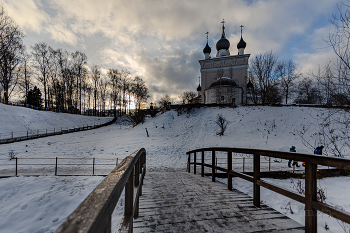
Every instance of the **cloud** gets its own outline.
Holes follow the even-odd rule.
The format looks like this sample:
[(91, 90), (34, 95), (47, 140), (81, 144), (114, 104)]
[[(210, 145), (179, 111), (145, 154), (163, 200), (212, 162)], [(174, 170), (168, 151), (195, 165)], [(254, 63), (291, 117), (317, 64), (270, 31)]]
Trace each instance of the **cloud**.
[(6, 6), (9, 10), (9, 14), (22, 26), (30, 38), (38, 38), (38, 42), (43, 40), (50, 44), (54, 43), (63, 48), (78, 49), (87, 54), (90, 64), (99, 64), (106, 68), (129, 69), (133, 74), (142, 76), (146, 82), (154, 99), (166, 93), (175, 97), (186, 90), (194, 90), (197, 86), (200, 66), (197, 60), (203, 58), (202, 50), (206, 42), (205, 32), (209, 31), (209, 43), (212, 48), (212, 57), (216, 54), (215, 44), (221, 38), (221, 22), (224, 17), (226, 24), (226, 34), (231, 43), (231, 54), (237, 54), (236, 45), (240, 38), (240, 25), (244, 24), (243, 35), (244, 39), (247, 43), (246, 53), (256, 54), (271, 50), (285, 58), (294, 58), (305, 70), (314, 68), (317, 62), (321, 62), (331, 55), (330, 51), (317, 49), (325, 45), (321, 38), (327, 36), (329, 24), (326, 20), (336, 8), (337, 0), (308, 0), (288, 0), (282, 1), (278, 0), (252, 1), (236, 0), (228, 1), (194, 0), (190, 1), (136, 0), (131, 1), (113, 0), (106, 0), (102, 3), (94, 0), (41, 0), (22, 0), (12, 1), (6, 0)]
[(34, 31), (38, 33), (42, 30), (42, 26), (44, 22), (48, 20), (50, 16), (46, 13), (39, 9), (41, 5), (40, 2), (33, 0), (18, 1), (8, 0), (4, 0), (3, 5), (4, 3), (5, 9), (8, 13), (15, 21), (21, 28)]

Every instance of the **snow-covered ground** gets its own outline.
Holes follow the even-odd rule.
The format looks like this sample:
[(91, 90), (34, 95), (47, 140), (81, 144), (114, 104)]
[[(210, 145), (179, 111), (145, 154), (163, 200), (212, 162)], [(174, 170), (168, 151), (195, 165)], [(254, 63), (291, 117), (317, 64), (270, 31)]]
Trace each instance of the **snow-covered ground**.
[[(8, 163), (8, 166), (0, 166), (0, 170), (13, 169), (13, 161), (9, 161), (9, 152), (13, 151), (18, 158), (95, 158), (122, 159), (137, 148), (144, 147), (147, 152), (147, 168), (154, 170), (185, 170), (187, 161), (186, 152), (193, 149), (211, 146), (253, 148), (286, 151), (294, 144), (298, 152), (313, 153), (312, 148), (305, 147), (296, 132), (308, 127), (307, 137), (318, 130), (318, 126), (315, 122), (315, 116), (319, 115), (326, 110), (301, 107), (239, 107), (234, 109), (230, 108), (209, 108), (193, 109), (190, 114), (185, 113), (178, 115), (176, 111), (172, 110), (154, 118), (148, 118), (144, 124), (133, 127), (123, 119), (118, 120), (116, 124), (94, 130), (32, 140), (2, 145), (0, 147), (0, 163)], [(39, 226), (35, 216), (31, 217), (30, 212), (38, 212), (38, 207), (28, 205), (23, 212), (20, 204), (15, 208), (9, 204), (26, 194), (18, 194), (18, 196), (6, 195), (6, 202), (1, 199), (0, 208), (8, 212), (12, 209), (16, 209), (13, 213), (22, 213), (24, 217), (22, 221), (28, 224), (20, 231), (27, 232), (29, 228), (46, 229), (54, 229), (67, 217), (67, 213), (60, 210), (52, 210), (45, 208), (47, 216), (54, 216), (59, 219), (54, 223), (50, 221), (41, 221)], [(327, 191), (329, 203), (335, 203), (350, 211), (349, 207), (350, 201), (345, 197), (340, 198), (338, 193), (328, 191), (336, 189), (336, 185), (344, 188), (343, 193), (349, 193), (350, 189), (349, 180), (342, 178), (326, 178), (333, 180), (324, 184)], [(262, 199), (266, 200), (266, 203), (283, 212), (289, 200), (285, 200), (263, 192)], [(8, 179), (0, 179), (0, 197), (4, 196), (4, 189), (16, 189), (27, 177), (16, 177), (11, 180), (10, 184), (6, 183)], [(222, 114), (229, 122), (225, 135), (220, 137), (216, 135), (219, 130), (215, 122), (218, 114)], [(251, 185), (235, 179), (236, 187), (248, 193)], [(287, 161), (272, 162), (271, 169), (287, 169)], [(36, 184), (47, 188), (46, 192), (50, 194), (50, 187), (58, 180), (53, 179), (52, 184), (40, 184), (40, 180), (49, 177), (36, 177)], [(52, 203), (59, 203), (70, 196), (66, 193), (50, 199)], [(0, 226), (11, 226), (12, 222), (7, 218), (0, 218)], [(7, 118), (3, 118), (0, 111), (0, 126), (14, 123), (7, 123)], [(294, 215), (294, 219), (303, 224), (305, 223), (303, 217)], [(76, 206), (85, 198), (88, 192), (79, 199), (74, 199)], [(331, 224), (327, 221), (331, 230), (336, 229), (337, 222)], [(290, 186), (289, 180), (271, 182), (286, 184)], [(91, 180), (95, 177), (91, 177), (84, 180), (88, 184)], [(242, 169), (242, 165), (237, 165), (238, 172)], [(236, 161), (242, 161), (242, 157), (238, 156)], [(32, 193), (33, 197), (43, 195)], [(65, 189), (69, 190), (72, 186), (67, 185)], [(40, 204), (43, 208), (49, 204)], [(320, 233), (323, 225), (320, 221)], [(28, 170), (36, 167), (27, 166)], [(72, 182), (78, 185), (80, 181)], [(338, 203), (332, 200), (342, 200)], [(110, 171), (113, 167), (105, 168)], [(149, 134), (147, 138), (146, 127)], [(29, 181), (35, 186), (34, 181)], [(54, 115), (60, 113), (49, 113)]]
[(36, 133), (38, 129), (40, 133), (44, 133), (47, 128), (50, 133), (54, 129), (57, 131), (61, 130), (62, 127), (64, 129), (69, 128), (80, 127), (88, 125), (90, 126), (96, 124), (96, 125), (105, 123), (113, 119), (109, 117), (91, 117), (72, 114), (64, 113), (58, 113), (46, 111), (41, 111), (23, 107), (0, 104), (0, 139), (9, 138), (13, 135), (14, 137), (19, 136), (23, 136), (27, 134), (27, 130), (31, 133)]

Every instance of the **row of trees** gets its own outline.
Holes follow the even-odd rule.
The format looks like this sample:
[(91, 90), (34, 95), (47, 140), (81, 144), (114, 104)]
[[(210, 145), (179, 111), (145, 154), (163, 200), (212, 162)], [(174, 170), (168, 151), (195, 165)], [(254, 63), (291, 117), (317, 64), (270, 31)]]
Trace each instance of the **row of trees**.
[(28, 95), (36, 85), (40, 85), (43, 95), (44, 108), (68, 109), (82, 112), (86, 108), (90, 109), (89, 113), (95, 115), (99, 112), (106, 112), (106, 107), (112, 107), (116, 111), (117, 106), (120, 110), (126, 111), (130, 106), (133, 101), (139, 110), (142, 103), (146, 101), (149, 96), (149, 92), (144, 82), (141, 77), (134, 77), (126, 70), (111, 69), (103, 76), (101, 67), (97, 65), (87, 66), (87, 56), (83, 53), (79, 51), (71, 53), (62, 49), (54, 49), (44, 42), (38, 43), (31, 47), (31, 53), (27, 53), (23, 40), (24, 35), (12, 19), (6, 13), (1, 7), (0, 16), (0, 81), (3, 91), (4, 102), (7, 103), (10, 96), (17, 92), (19, 93), (25, 103), (28, 103)]

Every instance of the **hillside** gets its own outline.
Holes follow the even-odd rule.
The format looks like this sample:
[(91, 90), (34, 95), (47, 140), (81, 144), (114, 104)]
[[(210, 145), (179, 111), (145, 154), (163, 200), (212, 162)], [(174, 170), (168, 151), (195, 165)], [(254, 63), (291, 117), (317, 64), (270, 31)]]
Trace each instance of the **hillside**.
[(58, 129), (68, 127), (87, 125), (102, 124), (106, 122), (111, 120), (111, 118), (97, 117), (91, 117), (71, 114), (65, 113), (58, 113), (46, 111), (40, 111), (28, 108), (23, 107), (0, 104), (0, 134), (6, 134), (11, 132), (15, 132), (31, 130), (44, 129), (51, 129), (55, 128)]
[[(194, 109), (189, 113), (184, 113), (180, 115), (174, 110), (169, 111), (154, 118), (148, 118), (145, 123), (133, 127), (126, 117), (120, 118), (114, 125), (93, 130), (14, 143), (1, 146), (0, 157), (4, 161), (8, 161), (8, 151), (13, 150), (19, 158), (52, 158), (56, 157), (83, 158), (117, 158), (122, 159), (135, 149), (143, 146), (147, 152), (147, 169), (156, 170), (185, 170), (187, 161), (186, 152), (196, 148), (216, 146), (229, 147), (243, 147), (287, 151), (294, 144), (298, 152), (313, 153), (313, 149), (305, 146), (297, 132), (307, 128), (306, 139), (318, 131), (317, 117), (325, 114), (327, 110), (302, 107), (265, 107), (211, 108)], [(40, 229), (44, 232), (53, 231), (60, 225), (70, 212), (74, 210), (98, 182), (95, 177), (80, 179), (59, 177), (52, 179), (41, 177), (16, 177), (0, 180), (0, 207), (3, 211), (0, 215), (0, 228), (7, 230), (12, 229), (12, 218), (21, 219), (22, 224), (15, 229), (22, 232), (30, 232), (30, 229)], [(342, 206), (349, 212), (349, 203), (346, 197), (339, 195), (338, 190), (345, 194), (349, 192), (348, 178), (328, 178), (320, 181), (320, 186), (327, 189), (328, 201)], [(269, 205), (282, 212), (286, 212), (285, 207), (289, 200), (262, 188), (262, 199)], [(219, 129), (215, 122), (219, 113), (230, 122), (224, 136), (216, 136)], [(252, 185), (236, 178), (233, 182), (235, 187), (251, 195)], [(325, 216), (319, 218), (321, 231), (326, 221), (330, 226), (331, 230), (339, 229), (336, 221)], [(293, 185), (290, 180), (278, 180), (275, 182), (286, 188), (293, 189)], [(303, 224), (303, 215), (285, 213), (292, 218)], [(277, 166), (281, 169), (288, 169), (286, 160), (281, 163), (274, 163), (273, 166)], [(293, 209), (302, 212), (303, 207), (292, 201), (291, 205)], [(34, 187), (48, 187), (35, 190), (25, 188), (25, 182)], [(122, 212), (123, 207), (120, 202), (117, 209)], [(22, 112), (22, 118), (31, 118)], [(49, 121), (44, 115), (42, 121)], [(115, 218), (120, 219), (119, 211)], [(70, 114), (60, 114), (64, 117)], [(149, 134), (147, 138), (146, 127)], [(32, 111), (26, 112), (30, 115)], [(41, 213), (34, 215), (30, 213)]]

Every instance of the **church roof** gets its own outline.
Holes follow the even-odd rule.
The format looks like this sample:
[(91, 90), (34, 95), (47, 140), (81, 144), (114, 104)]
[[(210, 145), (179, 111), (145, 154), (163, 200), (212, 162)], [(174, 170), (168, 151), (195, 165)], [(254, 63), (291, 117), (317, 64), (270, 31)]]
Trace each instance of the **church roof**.
[(205, 54), (209, 53), (210, 54), (211, 53), (211, 49), (208, 44), (208, 42), (203, 50), (204, 55)]
[(216, 47), (217, 51), (220, 51), (222, 49), (228, 50), (230, 46), (230, 42), (226, 39), (224, 28), (225, 30), (224, 22), (223, 20), (222, 24), (223, 22), (222, 31), (222, 36), (220, 40), (216, 43)]
[(223, 77), (221, 78), (220, 78), (211, 84), (209, 88), (215, 87), (218, 86), (237, 86), (237, 85), (234, 80), (231, 79), (227, 77)]
[(237, 45), (237, 49), (246, 48), (246, 43), (243, 39), (241, 35), (241, 38), (238, 44)]
[(197, 91), (201, 91), (201, 88), (200, 83), (197, 88)]
[(247, 84), (247, 88), (253, 88), (253, 85), (251, 81), (249, 79), (249, 82)]

